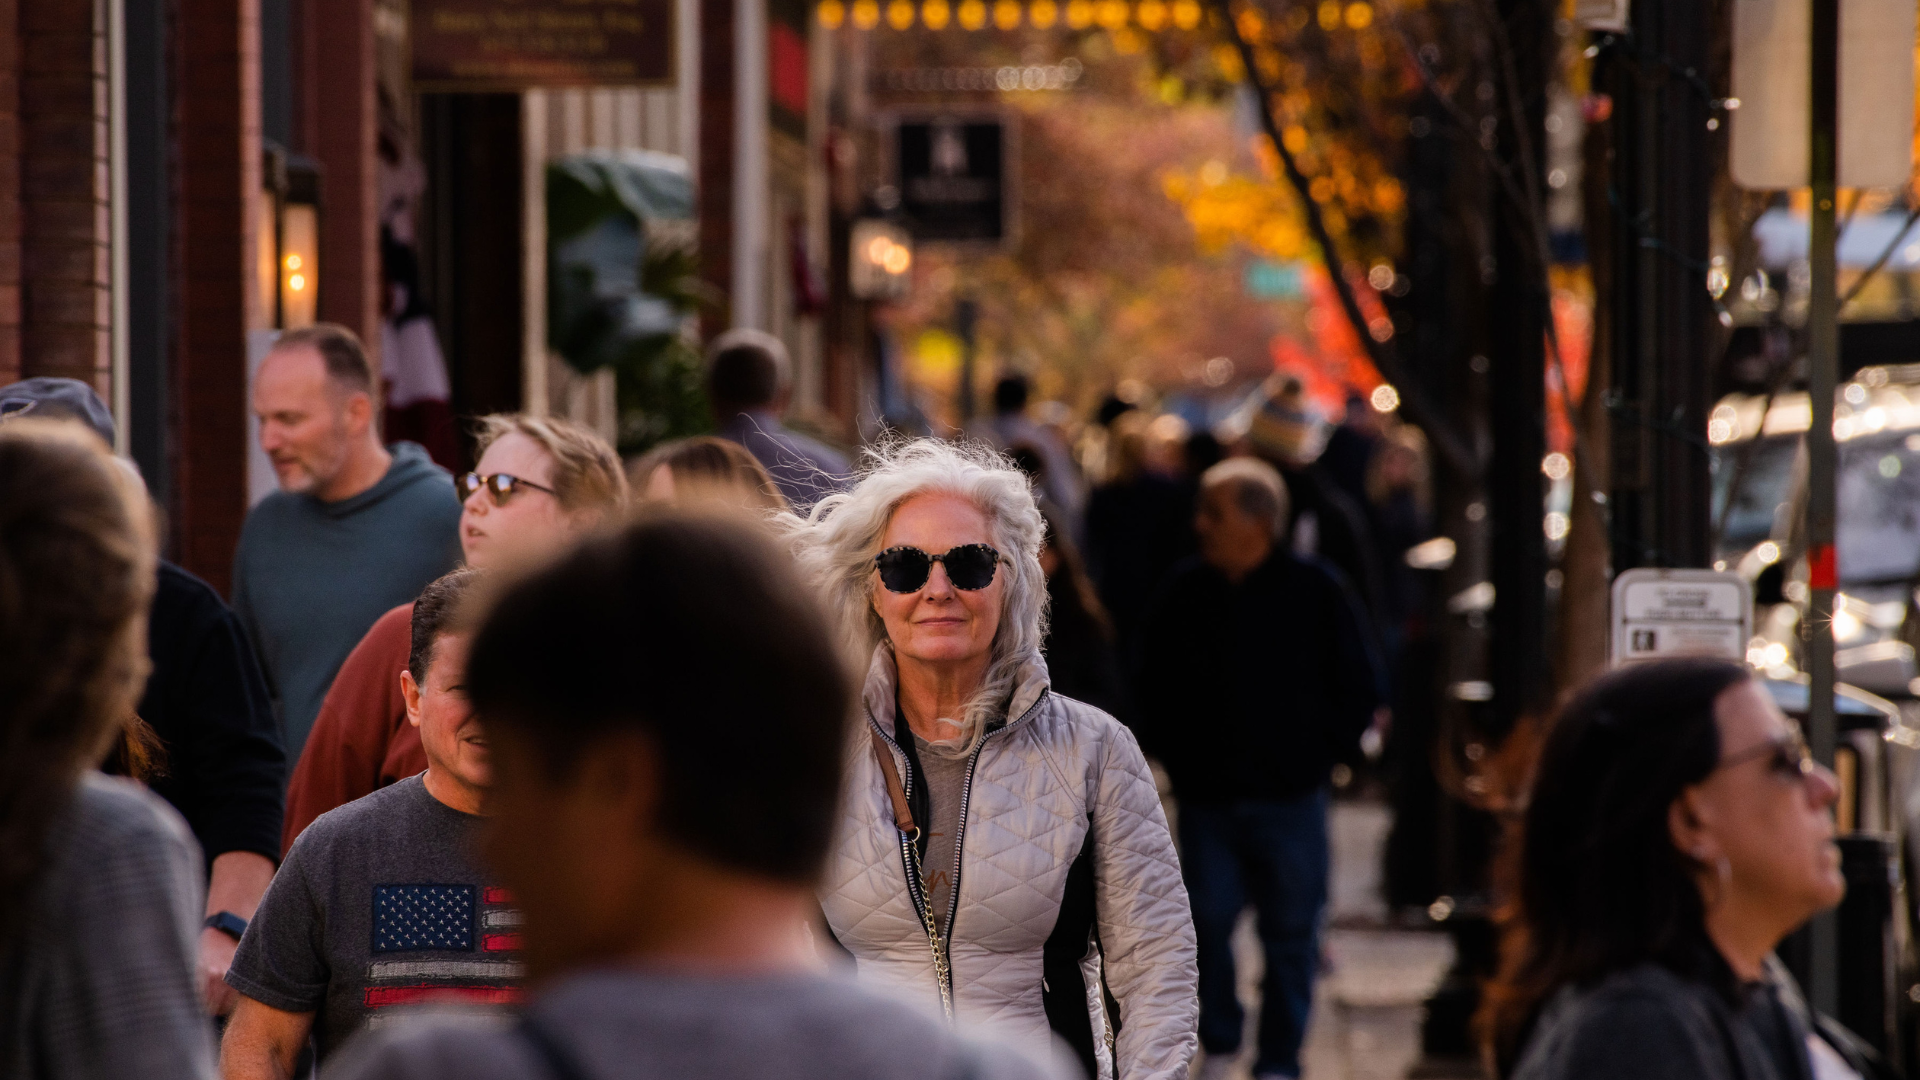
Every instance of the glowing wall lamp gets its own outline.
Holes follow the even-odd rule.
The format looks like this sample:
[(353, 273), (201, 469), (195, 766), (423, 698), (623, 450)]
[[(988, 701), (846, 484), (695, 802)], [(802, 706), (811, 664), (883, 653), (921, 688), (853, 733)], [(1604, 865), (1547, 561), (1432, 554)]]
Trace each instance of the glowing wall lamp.
[(316, 322), (319, 274), (319, 175), (317, 163), (270, 144), (266, 149), (259, 269), (262, 313), (273, 328), (297, 329)]
[(861, 299), (895, 299), (905, 295), (910, 284), (913, 255), (911, 236), (902, 225), (880, 218), (862, 218), (854, 222), (851, 230), (850, 289), (855, 297)]

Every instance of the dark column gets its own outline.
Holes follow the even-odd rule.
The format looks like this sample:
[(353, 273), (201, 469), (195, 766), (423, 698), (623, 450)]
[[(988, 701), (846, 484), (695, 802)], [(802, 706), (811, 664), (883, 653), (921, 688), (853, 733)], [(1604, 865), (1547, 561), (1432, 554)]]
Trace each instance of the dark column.
[[(698, 250), (701, 277), (725, 296), (731, 297), (734, 141), (735, 135), (735, 0), (700, 0), (699, 141), (698, 168), (699, 228)], [(708, 308), (702, 315), (702, 331), (710, 336), (732, 324), (728, 311)]]
[(1714, 5), (1686, 3), (1634, 4), (1632, 52), (1642, 61), (1604, 51), (1595, 88), (1613, 94), (1611, 185), (1619, 195), (1613, 237), (1614, 303), (1610, 304), (1614, 408), (1612, 494), (1613, 567), (1706, 565), (1709, 559), (1710, 464), (1704, 437), (1710, 390), (1710, 359), (1716, 331), (1711, 300), (1703, 286), (1708, 247), (1712, 162), (1720, 134), (1708, 132), (1708, 47)]
[[(1535, 231), (1535, 200), (1523, 201), (1496, 187), (1492, 236), (1495, 279), (1488, 298), (1488, 332), (1493, 450), (1487, 481), (1492, 523), (1490, 566), (1495, 593), (1488, 668), (1494, 690), (1492, 723), (1497, 736), (1544, 703), (1548, 674), (1545, 605), (1546, 550), (1543, 528), (1545, 481), (1540, 468), (1545, 450), (1545, 335), (1549, 303), (1544, 255)], [(1498, 154), (1516, 178), (1533, 177), (1517, 185), (1523, 194), (1543, 196), (1545, 95), (1550, 12), (1541, 0), (1503, 0), (1499, 10), (1507, 33), (1503, 45), (1511, 57), (1500, 101)]]
[(176, 0), (176, 75), (178, 302), (174, 372), (178, 442), (172, 522), (178, 561), (225, 592), (229, 583), (232, 555), (246, 511), (247, 332), (257, 301), (254, 279), (259, 195), (262, 185), (258, 103), (258, 0)]
[(462, 417), (521, 408), (522, 318), (522, 171), (521, 100), (518, 94), (422, 94), (420, 144), (429, 177), (419, 234), (424, 284), (449, 367), (455, 413)]

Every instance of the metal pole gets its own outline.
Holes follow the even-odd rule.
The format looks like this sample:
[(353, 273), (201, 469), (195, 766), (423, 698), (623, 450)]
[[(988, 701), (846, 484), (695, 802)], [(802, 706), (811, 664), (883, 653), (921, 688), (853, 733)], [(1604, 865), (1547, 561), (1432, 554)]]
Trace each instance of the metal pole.
[[(1812, 419), (1807, 437), (1808, 483), (1806, 518), (1810, 598), (1805, 629), (1806, 665), (1811, 684), (1806, 736), (1818, 761), (1832, 766), (1836, 737), (1834, 702), (1835, 665), (1831, 622), (1837, 588), (1837, 564), (1834, 547), (1836, 515), (1836, 452), (1832, 426), (1838, 366), (1836, 228), (1838, 0), (1811, 0), (1811, 117), (1809, 171), (1811, 194), (1810, 272), (1811, 286), (1807, 321), (1809, 393)], [(1838, 1011), (1837, 923), (1833, 912), (1826, 912), (1812, 923), (1811, 1004), (1830, 1016)]]

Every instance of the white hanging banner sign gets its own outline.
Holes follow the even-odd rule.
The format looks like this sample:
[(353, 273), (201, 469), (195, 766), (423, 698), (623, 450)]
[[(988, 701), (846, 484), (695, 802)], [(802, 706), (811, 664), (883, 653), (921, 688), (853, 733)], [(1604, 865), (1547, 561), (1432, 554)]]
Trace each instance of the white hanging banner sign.
[(1749, 582), (1737, 573), (1694, 569), (1640, 569), (1625, 570), (1616, 577), (1612, 589), (1612, 662), (1615, 667), (1629, 662), (1685, 656), (1704, 656), (1743, 661), (1752, 632), (1752, 590)]

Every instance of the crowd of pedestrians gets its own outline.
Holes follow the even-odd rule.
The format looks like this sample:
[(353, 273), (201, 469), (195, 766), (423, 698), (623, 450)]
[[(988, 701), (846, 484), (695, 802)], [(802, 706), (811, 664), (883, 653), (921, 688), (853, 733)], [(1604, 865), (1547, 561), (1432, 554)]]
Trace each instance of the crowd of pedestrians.
[[(234, 559), (233, 604), (157, 555), (153, 510), (132, 466), (112, 456), (110, 414), (83, 383), (42, 379), (0, 389), (0, 1072), (19, 1077), (424, 1078), (906, 1077), (1167, 1079), (1228, 1076), (1247, 1028), (1231, 937), (1244, 908), (1256, 911), (1264, 965), (1253, 1075), (1299, 1077), (1329, 883), (1329, 793), (1384, 730), (1424, 602), (1400, 555), (1429, 535), (1422, 442), (1354, 402), (1338, 425), (1280, 375), (1216, 432), (1114, 401), (1088, 433), (1034, 420), (1024, 378), (1000, 381), (993, 415), (957, 441), (889, 436), (850, 459), (785, 425), (790, 363), (777, 338), (734, 331), (708, 351), (716, 435), (673, 441), (625, 464), (596, 432), (556, 418), (504, 413), (471, 419), (473, 469), (455, 478), (413, 444), (380, 441), (373, 368), (351, 332), (325, 324), (283, 335), (261, 365), (252, 401), (280, 489), (253, 508)], [(1830, 777), (1742, 666), (1670, 661), (1606, 676), (1570, 701), (1546, 742), (1517, 857), (1514, 938), (1484, 1016), (1490, 1065), (1504, 1078), (1789, 1077), (1872, 1074), (1871, 1052), (1808, 1008), (1771, 952), (1786, 933), (1840, 899)]]

